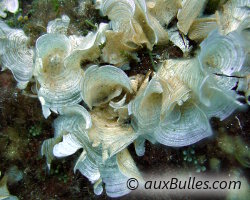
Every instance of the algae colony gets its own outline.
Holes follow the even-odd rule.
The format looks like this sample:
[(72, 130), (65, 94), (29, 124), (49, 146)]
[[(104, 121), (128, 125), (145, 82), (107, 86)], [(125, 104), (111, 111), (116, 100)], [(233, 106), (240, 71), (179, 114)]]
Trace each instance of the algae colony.
[[(115, 199), (217, 199), (242, 200), (249, 199), (250, 163), (250, 120), (249, 116), (250, 94), (250, 64), (249, 60), (250, 46), (250, 0), (55, 0), (0, 0), (0, 193), (0, 199), (48, 200)], [(242, 186), (241, 190), (230, 190), (215, 196), (210, 193), (199, 195), (188, 193), (164, 193), (136, 191), (128, 187), (128, 180), (135, 177), (141, 187), (149, 177), (172, 177), (176, 174), (186, 176), (219, 177), (223, 175), (241, 181)]]

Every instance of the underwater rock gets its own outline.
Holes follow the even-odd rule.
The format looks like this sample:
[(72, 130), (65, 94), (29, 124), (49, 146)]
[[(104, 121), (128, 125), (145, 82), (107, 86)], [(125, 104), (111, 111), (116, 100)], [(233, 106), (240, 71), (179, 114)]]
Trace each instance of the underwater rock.
[[(45, 156), (49, 170), (53, 159), (81, 153), (74, 167), (74, 171), (78, 170), (94, 185), (94, 194), (99, 195), (104, 191), (103, 184), (108, 197), (119, 197), (129, 193), (127, 186), (127, 178), (136, 178), (140, 182), (144, 181), (128, 149), (133, 143), (137, 156), (143, 156), (145, 152), (145, 142), (160, 143), (167, 146), (176, 147), (188, 146), (213, 135), (209, 120), (214, 117), (224, 120), (236, 110), (246, 107), (238, 91), (243, 92), (249, 104), (249, 32), (248, 1), (227, 1), (222, 10), (204, 17), (203, 12), (206, 1), (187, 0), (183, 1), (155, 0), (96, 0), (95, 7), (101, 11), (102, 17), (93, 21), (106, 21), (110, 19), (109, 23), (91, 24), (93, 31), (83, 36), (74, 24), (73, 30), (69, 30), (70, 18), (64, 14), (48, 23), (45, 34), (39, 36), (34, 47), (29, 43), (29, 39), (21, 29), (12, 29), (0, 20), (0, 53), (2, 67), (10, 69), (17, 81), (19, 88), (24, 89), (30, 80), (30, 84), (22, 94), (28, 94), (28, 89), (37, 95), (42, 107), (44, 117), (47, 118), (53, 112), (58, 115), (54, 122), (54, 137), (44, 141), (41, 148), (41, 154)], [(249, 153), (240, 146), (245, 145), (239, 138), (234, 138), (229, 155), (237, 152), (236, 158), (244, 167), (249, 167)], [(205, 156), (201, 156), (195, 165), (197, 172), (206, 171)], [(188, 161), (194, 158), (184, 155), (184, 160)], [(79, 1), (80, 9), (84, 9), (83, 1)], [(161, 50), (169, 55), (163, 58)], [(9, 195), (8, 191), (3, 187), (4, 194)], [(82, 19), (76, 19), (74, 14), (74, 19), (78, 23)], [(144, 50), (149, 52), (141, 56)], [(174, 45), (174, 53), (170, 52)], [(69, 35), (73, 32), (79, 35)], [(9, 138), (15, 136), (10, 134)], [(15, 143), (9, 147), (13, 148)]]
[(218, 139), (218, 145), (221, 150), (230, 155), (238, 161), (243, 167), (250, 168), (250, 154), (248, 145), (238, 136), (229, 136), (223, 133), (223, 134), (220, 135)]

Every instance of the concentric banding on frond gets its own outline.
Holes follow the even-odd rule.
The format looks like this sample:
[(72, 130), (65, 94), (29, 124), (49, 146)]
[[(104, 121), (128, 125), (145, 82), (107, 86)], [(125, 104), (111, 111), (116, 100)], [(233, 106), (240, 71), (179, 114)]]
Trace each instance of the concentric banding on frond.
[(202, 17), (195, 19), (190, 28), (190, 29), (188, 33), (188, 37), (192, 40), (199, 41), (201, 41), (207, 37), (211, 31), (212, 31), (219, 27), (218, 26), (216, 15), (210, 15), (212, 16)]
[(85, 37), (81, 36), (77, 36), (75, 35), (69, 36), (72, 48), (72, 51), (69, 56), (65, 58), (65, 66), (75, 67), (77, 68), (86, 67), (84, 66), (80, 66), (86, 62), (93, 61), (98, 58), (101, 54), (100, 45), (102, 45), (105, 43), (106, 39), (105, 33), (108, 29), (109, 28), (108, 24), (104, 23), (101, 23), (98, 28), (99, 29), (95, 32), (89, 32)]
[(157, 79), (153, 78), (149, 83), (145, 90), (140, 94), (139, 93), (136, 97), (129, 105), (130, 114), (132, 114), (132, 123), (135, 129), (139, 129), (136, 131), (148, 132), (152, 131), (159, 123), (162, 106), (162, 95), (163, 91), (162, 87), (160, 83)]
[(238, 101), (238, 95), (233, 91), (221, 89), (217, 87), (211, 85), (205, 90), (209, 90), (209, 94), (207, 94), (209, 98), (209, 106), (204, 105), (204, 104), (199, 107), (205, 112), (208, 117), (209, 118), (216, 117), (220, 119), (221, 121), (225, 119), (232, 114), (235, 110), (243, 108), (243, 104)]
[(164, 96), (162, 108), (162, 115), (166, 115), (168, 111), (172, 111), (173, 106), (176, 104), (182, 105), (185, 101), (191, 98), (198, 98), (202, 102), (207, 105), (208, 101), (204, 93), (204, 85), (205, 87), (207, 77), (203, 73), (200, 68), (199, 60), (195, 59), (184, 59), (180, 60), (174, 59), (170, 59), (163, 62), (157, 73), (157, 76), (164, 90), (163, 94)]
[(107, 0), (102, 3), (101, 10), (103, 14), (108, 16), (111, 21), (112, 29), (115, 33), (120, 32), (124, 33), (123, 41), (122, 42), (127, 45), (131, 47), (137, 46), (138, 47), (144, 44), (151, 50), (152, 46), (158, 42), (158, 37), (157, 33), (163, 35), (161, 28), (162, 28), (157, 20), (150, 19), (150, 17), (148, 13), (146, 4), (145, 0), (135, 0), (137, 1), (127, 0), (118, 1), (112, 0)]
[(91, 111), (91, 114), (93, 126), (92, 127), (89, 131), (89, 137), (93, 144), (93, 146), (101, 146), (102, 150), (102, 158), (104, 161), (111, 157), (115, 155), (119, 152), (126, 148), (137, 138), (137, 135), (133, 128), (132, 128), (130, 124), (119, 123), (116, 117), (111, 114), (108, 113), (108, 108), (105, 110), (100, 110), (96, 108)]
[(103, 16), (108, 15), (111, 20), (119, 21), (120, 20), (128, 20), (132, 18), (135, 12), (135, 4), (133, 0), (121, 0), (118, 2), (115, 0), (105, 0), (102, 2), (101, 9)]
[(80, 81), (82, 77), (82, 73), (81, 69), (74, 66), (65, 65), (64, 61), (66, 57), (70, 54), (71, 50), (71, 45), (70, 41), (66, 36), (59, 34), (47, 34), (42, 36), (37, 40), (36, 44), (36, 48), (37, 52), (36, 59), (35, 71), (34, 73), (37, 79), (39, 84), (38, 91), (39, 99), (43, 107), (44, 114), (47, 115), (46, 109), (53, 109), (56, 111), (63, 106), (68, 105), (73, 105), (78, 103), (81, 101), (80, 90)]
[(132, 92), (132, 89), (130, 80), (126, 74), (120, 69), (110, 65), (99, 67), (95, 65), (93, 65), (86, 70), (81, 84), (81, 91), (82, 97), (85, 103), (91, 108), (93, 107), (91, 106), (96, 106), (107, 103), (114, 98), (118, 96), (122, 93), (123, 90), (130, 93)]
[(162, 26), (168, 25), (171, 21), (176, 15), (178, 11), (181, 7), (181, 0), (174, 0), (176, 1), (170, 0), (146, 0), (147, 8), (149, 13), (159, 21)]
[[(54, 138), (47, 139), (43, 142), (41, 150), (41, 154), (46, 156), (48, 166), (50, 166), (52, 159), (53, 161), (54, 156), (61, 157), (67, 156), (72, 154), (79, 149), (85, 146), (90, 144), (89, 138), (87, 133), (88, 129), (92, 126), (91, 117), (87, 110), (83, 107), (79, 105), (73, 105), (75, 106), (63, 107), (59, 111), (61, 115), (54, 121)], [(55, 145), (57, 147), (54, 149)]]
[(182, 8), (178, 10), (177, 17), (178, 21), (177, 26), (180, 31), (186, 35), (187, 35), (188, 32), (190, 27), (195, 19), (198, 17), (204, 7), (206, 0), (198, 0), (200, 1), (194, 0), (184, 0), (186, 1), (182, 1)]
[(143, 180), (131, 156), (127, 149), (124, 149), (124, 150), (108, 160), (107, 161), (100, 169), (102, 179), (105, 184), (105, 189), (108, 196), (113, 197), (119, 197), (128, 194), (130, 191), (127, 186), (127, 182), (129, 178), (136, 178), (139, 182), (143, 183)]
[(190, 145), (199, 141), (211, 135), (212, 133), (208, 118), (204, 112), (194, 103), (187, 102), (182, 106), (177, 106), (172, 112), (180, 112), (178, 120), (161, 123), (159, 127), (154, 132), (155, 137), (158, 142), (167, 146), (173, 146), (177, 147)]
[(243, 65), (245, 58), (245, 54), (243, 46), (243, 41), (241, 36), (237, 32), (233, 32), (225, 36), (219, 34), (218, 30), (216, 30), (209, 34), (209, 35), (200, 45), (201, 51), (198, 57), (203, 71), (212, 74), (232, 75), (236, 72), (240, 71)]
[(248, 20), (249, 20), (250, 10), (249, 11), (250, 5), (250, 0), (229, 0), (224, 4), (222, 9), (216, 13), (218, 19), (220, 32), (224, 35), (225, 35), (238, 29), (242, 22), (247, 19)]
[(18, 87), (23, 90), (27, 85), (32, 76), (33, 68), (33, 53), (34, 55), (33, 49), (28, 48), (29, 40), (29, 39), (22, 30), (14, 29), (8, 27), (4, 22), (0, 22), (0, 51), (1, 61), (3, 68), (7, 68), (11, 70), (14, 76), (18, 83)]

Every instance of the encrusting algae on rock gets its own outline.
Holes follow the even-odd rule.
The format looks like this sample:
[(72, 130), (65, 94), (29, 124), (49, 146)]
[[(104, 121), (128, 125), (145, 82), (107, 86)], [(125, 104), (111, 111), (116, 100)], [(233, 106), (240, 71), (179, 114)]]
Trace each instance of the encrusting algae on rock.
[[(66, 14), (49, 22), (46, 29), (48, 31), (36, 40), (35, 46), (30, 45), (28, 36), (22, 30), (9, 27), (4, 21), (0, 21), (0, 56), (3, 69), (11, 70), (18, 84), (18, 88), (24, 90), (29, 83), (34, 86), (34, 91), (40, 101), (44, 117), (48, 118), (52, 113), (59, 115), (54, 122), (54, 137), (44, 141), (41, 148), (42, 155), (46, 156), (49, 169), (53, 159), (69, 156), (80, 150), (81, 154), (75, 164), (74, 171), (79, 170), (94, 186), (95, 194), (100, 195), (103, 191), (103, 182), (108, 196), (113, 197), (120, 197), (130, 192), (126, 184), (128, 178), (137, 178), (138, 182), (143, 182), (143, 178), (128, 150), (129, 144), (134, 144), (135, 150), (138, 156), (142, 156), (145, 151), (145, 141), (176, 147), (188, 146), (212, 135), (212, 130), (209, 120), (214, 117), (224, 120), (236, 110), (245, 109), (249, 104), (249, 46), (249, 14), (247, 9), (239, 9), (243, 6), (250, 8), (250, 1), (230, 0), (223, 6), (223, 10), (219, 10), (209, 16), (203, 16), (203, 11), (206, 6), (206, 0), (198, 1), (192, 0), (180, 1), (156, 0), (101, 0), (94, 3), (101, 15), (109, 17), (109, 23), (101, 23), (91, 32), (85, 36), (69, 34), (70, 19)], [(171, 42), (184, 53), (184, 58), (162, 60), (155, 72), (150, 71), (145, 75), (128, 76), (123, 69), (131, 63), (128, 55), (136, 59), (138, 50), (145, 48), (152, 52), (153, 47), (170, 45)], [(6, 10), (12, 12), (13, 10), (1, 2), (0, 12)], [(194, 50), (192, 46), (192, 40), (200, 42), (200, 48)], [(236, 90), (245, 92), (246, 98), (244, 103)], [(229, 7), (235, 8), (229, 12)]]

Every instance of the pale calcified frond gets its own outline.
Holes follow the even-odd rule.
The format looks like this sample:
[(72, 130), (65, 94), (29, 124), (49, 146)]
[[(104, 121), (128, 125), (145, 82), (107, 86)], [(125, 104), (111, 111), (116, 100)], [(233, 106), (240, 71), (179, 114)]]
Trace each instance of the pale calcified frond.
[(117, 156), (110, 158), (105, 165), (100, 168), (101, 173), (101, 177), (104, 183), (105, 183), (105, 187), (107, 195), (111, 197), (117, 197), (122, 196), (129, 193), (130, 191), (127, 186), (127, 182), (129, 178), (135, 178), (135, 176), (137, 180), (141, 182), (142, 180), (141, 176), (132, 158), (127, 149), (124, 149), (123, 151), (117, 154)]
[(70, 41), (66, 36), (59, 34), (46, 34), (37, 39), (36, 45), (36, 58), (35, 69), (34, 74), (38, 81), (38, 96), (43, 108), (43, 112), (46, 118), (50, 113), (49, 109), (55, 110), (57, 113), (57, 110), (65, 105), (72, 105), (76, 104), (81, 101), (80, 90), (80, 81), (82, 77), (82, 72), (80, 68), (73, 66), (65, 66), (64, 62), (66, 57), (70, 55), (71, 49), (71, 45)]
[(102, 4), (101, 11), (103, 15), (107, 15), (111, 21), (112, 30), (115, 32), (120, 32), (124, 33), (124, 37), (128, 40), (135, 41), (134, 37), (140, 37), (142, 33), (143, 34), (144, 34), (140, 26), (140, 25), (134, 18), (136, 7), (136, 3), (132, 0), (124, 0), (120, 1), (110, 0), (104, 0)]
[(0, 181), (0, 199), (3, 200), (18, 200), (18, 198), (17, 197), (10, 194), (8, 189), (7, 186), (8, 178), (6, 174)]
[(212, 133), (208, 118), (204, 112), (194, 103), (188, 102), (181, 106), (177, 106), (173, 112), (176, 112), (176, 108), (180, 112), (180, 116), (178, 120), (161, 123), (159, 127), (156, 129), (154, 134), (157, 141), (162, 144), (169, 146), (177, 146), (175, 147), (186, 146), (195, 143), (211, 135)]
[(117, 156), (117, 162), (119, 169), (125, 176), (130, 177), (136, 178), (138, 181), (142, 181), (143, 180), (141, 175), (135, 163), (128, 150), (129, 149), (124, 149), (124, 150), (118, 153)]
[(91, 183), (95, 183), (94, 187), (94, 191), (96, 195), (101, 195), (99, 194), (103, 191), (102, 186), (100, 168), (104, 163), (103, 164), (102, 153), (102, 149), (99, 147), (94, 146), (94, 144), (88, 143), (86, 143), (86, 140), (82, 137), (77, 136), (79, 142), (83, 144), (83, 150), (74, 167), (74, 171), (75, 173), (77, 169), (78, 170), (82, 173), (81, 174), (88, 178)]
[(65, 157), (73, 154), (82, 147), (82, 145), (78, 140), (73, 134), (66, 134), (68, 135), (63, 135), (63, 141), (57, 144), (53, 147), (53, 155), (57, 157)]
[(130, 79), (133, 91), (135, 93), (138, 91), (145, 77), (143, 74), (138, 74), (134, 76), (131, 76), (129, 77)]
[(120, 66), (124, 64), (129, 62), (129, 58), (137, 55), (134, 53), (137, 47), (132, 47), (126, 44), (126, 41), (124, 41), (124, 33), (122, 32), (106, 31), (105, 34), (106, 38), (106, 42), (105, 46), (102, 50), (102, 58), (104, 61), (117, 66)]
[(238, 80), (239, 82), (239, 77), (235, 76), (227, 76), (219, 74), (211, 74), (210, 77), (213, 77), (214, 81), (214, 85), (215, 84), (220, 88), (223, 90), (228, 91), (232, 90), (235, 86), (236, 87)]
[(140, 136), (134, 141), (134, 145), (136, 153), (138, 156), (143, 156), (145, 153), (145, 138)]
[(127, 94), (125, 94), (121, 99), (116, 102), (115, 101), (111, 101), (110, 100), (109, 105), (113, 110), (113, 111), (117, 113), (118, 117), (118, 122), (123, 122), (127, 121), (129, 117), (128, 110), (128, 104), (126, 102), (127, 98)]
[(220, 32), (225, 35), (238, 29), (238, 28), (242, 22), (248, 18), (249, 21), (250, 9), (249, 11), (250, 5), (250, 1), (248, 0), (229, 0), (224, 6), (223, 4), (223, 8), (221, 11), (217, 12), (217, 17), (218, 19)]
[(101, 178), (99, 179), (95, 182), (93, 189), (94, 187), (94, 193), (97, 195), (101, 195), (103, 191), (103, 185), (102, 187), (103, 183)]
[[(57, 33), (49, 33), (42, 36), (36, 41), (36, 52), (37, 50), (35, 69), (34, 73), (38, 81), (38, 93), (39, 99), (42, 105), (44, 116), (47, 117), (51, 114), (50, 110), (57, 112), (62, 107), (66, 105), (74, 105), (78, 103), (82, 100), (80, 93), (80, 82), (84, 72), (81, 68), (81, 62), (92, 61), (99, 57), (101, 52), (100, 51), (99, 46), (105, 42), (105, 37), (103, 33), (107, 28), (108, 24), (101, 23), (97, 31), (95, 32), (91, 32), (85, 37), (81, 37), (74, 36), (66, 37), (65, 35)], [(66, 31), (69, 22), (67, 16), (63, 16), (62, 19), (58, 19), (49, 23), (48, 28), (49, 31), (54, 32)]]
[[(79, 105), (64, 107), (60, 109), (61, 116), (56, 119), (54, 123), (54, 130), (55, 128), (54, 138), (49, 139), (45, 141), (42, 146), (42, 155), (46, 155), (49, 168), (53, 157), (63, 157), (71, 155), (75, 153), (78, 149), (83, 149), (82, 153), (75, 164), (74, 171), (78, 170), (85, 176), (93, 183), (96, 183), (100, 177), (99, 167), (102, 163), (102, 155), (100, 147), (93, 148), (87, 132), (90, 127), (91, 129), (91, 117), (87, 110), (83, 107)], [(100, 194), (102, 191), (102, 187), (96, 184), (95, 189), (96, 194)]]
[(126, 101), (126, 94), (125, 94), (122, 99), (116, 102), (112, 101), (110, 101), (109, 106), (113, 108), (115, 110), (116, 110), (124, 106)]
[(210, 102), (208, 106), (204, 105), (200, 106), (201, 108), (206, 114), (209, 118), (216, 117), (220, 119), (221, 121), (225, 119), (233, 113), (236, 109), (243, 108), (243, 105), (239, 102), (237, 100), (237, 93), (236, 95), (234, 91), (228, 91), (215, 87), (211, 87), (206, 89), (207, 91), (207, 95), (209, 99), (209, 103)]
[[(158, 21), (156, 20), (152, 23), (150, 19), (150, 16), (148, 12), (145, 0), (135, 0), (136, 6), (135, 18), (138, 23), (140, 23), (140, 25), (148, 41), (146, 44), (147, 48), (151, 50), (154, 44), (157, 44), (159, 40), (159, 35), (158, 37), (157, 32), (160, 30), (156, 27), (161, 25), (157, 25)], [(139, 37), (141, 37), (140, 35)]]
[(178, 21), (177, 26), (180, 31), (186, 35), (187, 35), (188, 31), (189, 31), (190, 27), (194, 21), (199, 15), (204, 7), (205, 3), (206, 5), (206, 0), (198, 0), (200, 1), (194, 0), (185, 0), (183, 1), (182, 2), (182, 7), (183, 8), (179, 9), (177, 16)]
[(228, 91), (232, 90), (236, 86), (238, 81), (240, 77), (244, 76), (245, 73), (242, 74), (241, 71), (245, 69), (247, 65), (247, 56), (248, 49), (247, 44), (247, 39), (243, 37), (243, 33), (244, 27), (242, 31), (232, 32), (225, 36), (219, 34), (218, 30), (213, 31), (201, 44), (201, 51), (198, 56), (201, 66), (202, 70), (207, 74), (214, 79), (214, 83), (216, 83), (217, 87), (223, 90)]
[(174, 0), (176, 1), (170, 0), (146, 0), (147, 8), (148, 8), (148, 12), (159, 21), (162, 26), (167, 25), (170, 23), (173, 18), (177, 15), (178, 9), (182, 8), (181, 7), (181, 0)]
[(145, 0), (125, 0), (119, 1), (109, 0), (105, 0), (102, 5), (101, 10), (103, 14), (108, 16), (111, 21), (112, 28), (114, 32), (121, 32), (125, 34), (123, 39), (126, 45), (133, 47), (135, 46), (139, 47), (145, 44), (149, 49), (152, 49), (152, 46), (158, 42), (159, 36), (163, 37), (165, 31), (162, 30), (158, 21), (150, 19)]
[[(198, 102), (199, 106), (205, 113), (209, 118), (213, 117), (218, 117), (223, 120), (232, 113), (235, 109), (240, 107), (240, 103), (237, 102), (237, 95), (231, 90), (235, 85), (238, 80), (238, 78), (223, 76), (218, 76), (213, 74), (209, 76), (205, 74), (201, 71), (199, 63), (197, 59), (191, 59), (187, 60), (168, 60), (164, 62), (158, 71), (157, 74), (160, 80), (163, 90), (162, 116), (162, 120), (177, 122), (181, 116), (178, 108), (176, 111), (176, 105), (180, 106), (188, 100), (190, 102)], [(224, 99), (224, 101), (220, 101), (219, 99)], [(172, 112), (175, 108), (175, 113)]]
[(202, 68), (204, 72), (219, 74), (228, 75), (228, 76), (232, 75), (236, 72), (240, 71), (243, 65), (245, 58), (245, 52), (243, 46), (243, 41), (241, 36), (238, 32), (233, 32), (225, 36), (219, 34), (218, 30), (214, 30), (200, 45), (201, 47), (201, 51), (198, 57)]
[(157, 40), (156, 44), (159, 45), (164, 45), (168, 43), (169, 39), (168, 33), (161, 25), (158, 20), (149, 14), (148, 13), (148, 18), (157, 38)]
[(128, 62), (131, 57), (136, 57), (134, 51), (145, 46), (151, 50), (155, 44), (160, 44), (162, 45), (168, 43), (168, 35), (157, 19), (151, 15), (148, 11), (145, 0), (124, 0), (120, 1), (108, 0), (104, 0), (102, 4), (101, 10), (103, 14), (108, 16), (111, 22), (112, 31), (107, 32), (105, 33), (107, 37), (106, 45), (103, 50), (103, 58), (105, 62), (108, 62), (119, 66), (123, 64)]
[[(91, 140), (87, 142), (86, 137), (83, 137), (84, 130), (78, 128), (79, 127), (88, 118), (83, 108), (82, 109), (83, 113), (80, 122), (79, 119), (81, 115), (77, 114), (77, 116), (73, 115), (73, 113), (68, 113), (59, 117), (55, 123), (56, 135), (63, 135), (63, 141), (58, 143), (54, 146), (53, 153), (58, 157), (70, 155), (80, 148), (84, 149), (82, 153), (75, 164), (74, 171), (78, 170), (93, 183), (95, 183), (94, 188), (94, 192), (98, 195), (102, 193), (102, 180), (105, 184), (105, 188), (108, 195), (112, 197), (119, 196), (129, 193), (126, 184), (128, 178), (133, 177), (141, 178), (140, 174), (127, 150), (121, 150), (124, 148), (122, 144), (129, 134), (122, 134), (129, 131), (128, 129), (122, 126), (118, 127), (116, 123), (110, 124), (109, 122), (97, 127), (98, 124), (99, 126), (102, 122), (100, 118), (96, 120), (95, 116), (91, 113), (93, 120), (93, 125), (90, 129), (88, 134)], [(117, 145), (119, 146), (115, 150), (120, 150), (115, 152), (109, 152), (114, 154), (118, 153), (117, 155), (111, 156), (104, 160), (103, 159), (103, 149), (107, 143), (113, 148)], [(96, 137), (102, 138), (104, 143), (100, 146), (96, 146), (93, 142), (95, 142)], [(96, 128), (100, 128), (98, 134), (94, 133)], [(71, 108), (67, 108), (69, 112)], [(78, 108), (74, 108), (75, 112)], [(103, 131), (106, 133), (102, 135)], [(120, 138), (116, 140), (119, 136)], [(117, 152), (121, 151), (121, 153)]]
[(245, 47), (248, 51), (249, 53), (250, 51), (250, 46), (249, 48), (250, 44), (249, 46), (250, 40), (250, 30), (249, 32), (250, 24), (250, 16), (248, 17), (242, 21), (237, 30), (240, 33), (244, 40), (245, 43), (246, 41)]
[(33, 53), (34, 55), (33, 49), (28, 48), (29, 40), (29, 39), (22, 30), (17, 29), (13, 29), (7, 26), (4, 22), (0, 21), (0, 51), (1, 61), (3, 68), (7, 68), (11, 70), (14, 76), (18, 83), (18, 87), (23, 90), (27, 85), (32, 76), (33, 66)]
[(47, 33), (52, 33), (65, 34), (66, 36), (68, 28), (70, 22), (70, 18), (66, 15), (64, 15), (60, 18), (58, 18), (54, 20), (49, 22), (47, 28)]
[(157, 73), (157, 77), (158, 77), (163, 89), (163, 98), (162, 109), (161, 114), (163, 118), (167, 116), (177, 104), (182, 105), (186, 101), (192, 97), (200, 99), (201, 102), (206, 102), (207, 100), (203, 92), (203, 88), (206, 78), (202, 72), (199, 63), (197, 59), (191, 59), (177, 60), (171, 59), (163, 62)]
[[(0, 46), (1, 66), (11, 70), (19, 84), (19, 88), (24, 88), (33, 75), (36, 82), (36, 93), (42, 105), (43, 113), (46, 118), (50, 115), (52, 111), (59, 115), (54, 121), (54, 137), (44, 141), (41, 148), (41, 154), (46, 157), (49, 169), (53, 159), (79, 154), (74, 167), (74, 172), (78, 171), (90, 181), (93, 185), (95, 195), (99, 195), (104, 191), (111, 197), (119, 197), (127, 194), (131, 191), (128, 187), (127, 182), (129, 178), (136, 178), (141, 186), (144, 181), (133, 159), (128, 150), (129, 146), (133, 145), (138, 156), (143, 156), (146, 149), (146, 140), (153, 144), (158, 143), (169, 146), (180, 147), (193, 144), (212, 135), (209, 120), (214, 117), (224, 120), (236, 110), (244, 108), (244, 104), (239, 102), (241, 97), (235, 90), (245, 93), (247, 103), (249, 104), (250, 86), (249, 71), (250, 59), (246, 56), (250, 54), (250, 33), (249, 0), (216, 0), (214, 8), (206, 7), (205, 13), (212, 13), (222, 1), (227, 3), (212, 15), (208, 16), (201, 15), (208, 0), (95, 0), (95, 5), (102, 15), (110, 20), (109, 24), (101, 22), (98, 26), (86, 21), (94, 30), (85, 36), (79, 35), (67, 35), (70, 22), (69, 16), (64, 15), (48, 23), (47, 33), (38, 38), (35, 45), (35, 50), (29, 49), (29, 39), (22, 30), (13, 29), (0, 20)], [(93, 22), (100, 21), (95, 12), (89, 16), (85, 11), (94, 9), (91, 0), (86, 1), (80, 0), (73, 16), (94, 17)], [(0, 182), (0, 198), (10, 198), (8, 192), (4, 186), (2, 191)], [(175, 59), (168, 59), (180, 57), (180, 49), (183, 53), (183, 58)], [(2, 2), (10, 3), (15, 1), (0, 0), (0, 7)], [(173, 45), (165, 46), (170, 39)], [(14, 12), (14, 7), (5, 9)], [(79, 27), (74, 22), (74, 30)], [(197, 46), (197, 42), (201, 42), (199, 50)], [(1, 16), (4, 10), (0, 9)], [(157, 45), (162, 45), (159, 49)]]
[[(47, 160), (47, 164), (50, 166), (52, 160), (55, 156), (59, 157), (66, 156), (73, 154), (75, 149), (75, 151), (90, 143), (87, 131), (91, 126), (91, 119), (90, 115), (86, 109), (79, 105), (72, 106), (66, 107), (61, 108), (60, 112), (61, 116), (57, 118), (54, 122), (54, 138), (48, 139), (43, 142), (41, 150), (41, 154), (46, 156)], [(61, 142), (62, 138), (64, 140)]]
[(19, 3), (18, 0), (1, 0), (0, 3), (0, 17), (6, 18), (5, 17), (8, 15), (3, 11), (8, 11), (12, 13), (18, 12), (17, 11), (19, 7)]
[(250, 71), (249, 69), (250, 65), (250, 35), (250, 15), (242, 21), (240, 25), (237, 29), (237, 31), (242, 37), (244, 45), (244, 47), (246, 54), (246, 58), (244, 63), (244, 67), (243, 70), (248, 67), (248, 73), (250, 73), (249, 71)]
[(91, 118), (91, 117), (88, 111), (81, 106), (79, 105), (73, 105), (75, 106), (66, 107), (62, 107), (59, 111), (60, 114), (63, 115), (67, 115), (68, 117), (73, 116), (79, 117), (79, 120), (81, 120), (81, 127), (84, 129), (90, 129), (92, 125)]
[(103, 160), (105, 160), (111, 157), (128, 146), (128, 145), (132, 143), (137, 136), (137, 135), (131, 126), (132, 125), (117, 122), (117, 117), (112, 113), (107, 113), (107, 107), (105, 110), (101, 109), (94, 109), (91, 113), (92, 120), (93, 126), (90, 130), (89, 132), (89, 136), (94, 145), (95, 146), (100, 144), (102, 148)]
[(99, 67), (95, 65), (89, 67), (85, 72), (81, 86), (82, 86), (81, 92), (83, 99), (87, 105), (91, 108), (93, 107), (91, 106), (97, 106), (108, 102), (121, 94), (124, 89), (127, 92), (132, 92), (131, 84), (129, 79), (125, 73), (120, 69), (110, 65)]
[(138, 129), (138, 132), (146, 132), (144, 133), (151, 132), (159, 123), (160, 119), (160, 115), (162, 107), (162, 96), (163, 90), (161, 85), (159, 81), (155, 78), (153, 78), (149, 83), (147, 87), (144, 90), (137, 94), (136, 98), (132, 101), (130, 102), (129, 107), (129, 112), (132, 116), (132, 123), (135, 129)]
[[(8, 26), (4, 21), (0, 20), (0, 38), (1, 40), (6, 38), (7, 34), (11, 32), (13, 29)], [(1, 51), (3, 51), (4, 50), (1, 46)]]
[[(69, 133), (73, 133), (78, 140), (81, 139), (82, 143), (87, 143), (89, 142), (88, 131), (92, 126), (92, 122), (90, 113), (83, 107), (79, 105), (76, 105), (72, 106), (66, 106), (62, 108), (60, 112), (61, 116), (60, 116), (55, 120), (54, 124), (55, 134), (54, 132), (55, 137)], [(79, 136), (78, 132), (82, 133)]]
[(112, 22), (112, 26), (113, 30), (117, 31), (121, 28), (125, 28), (124, 27), (120, 27), (118, 26), (122, 25), (123, 21), (128, 21), (132, 19), (134, 15), (136, 7), (135, 2), (132, 0), (122, 0), (118, 2), (114, 0), (105, 0), (102, 2), (101, 9), (103, 15), (108, 15), (110, 19)]
[(215, 15), (211, 15), (211, 16), (199, 18), (195, 19), (190, 28), (190, 29), (188, 33), (188, 37), (192, 40), (199, 41), (201, 41), (207, 37), (211, 31), (212, 31), (219, 27), (218, 26), (217, 20)]
[(60, 136), (56, 138), (52, 138), (44, 140), (42, 145), (41, 148), (41, 155), (46, 157), (46, 160), (47, 164), (49, 170), (53, 159), (55, 158), (53, 154), (53, 147), (58, 143), (61, 141), (61, 136)]
[(83, 150), (74, 167), (74, 173), (77, 169), (78, 170), (82, 173), (81, 174), (88, 178), (91, 183), (94, 184), (94, 192), (96, 195), (100, 195), (103, 191), (101, 172), (101, 169), (104, 164), (102, 161), (101, 153), (101, 149), (99, 148), (93, 148), (90, 146), (84, 150)]
[[(99, 168), (97, 164), (98, 163), (96, 159), (99, 157), (97, 156), (96, 156), (92, 158), (89, 156), (88, 156), (86, 151), (84, 149), (77, 161), (74, 167), (74, 171), (78, 170), (93, 183), (97, 181), (100, 177), (100, 173)], [(101, 163), (101, 160), (100, 161)]]
[(187, 38), (183, 34), (178, 31), (177, 27), (175, 27), (168, 30), (169, 39), (173, 44), (181, 49), (184, 54), (184, 56), (187, 56), (189, 52), (190, 52), (192, 48), (189, 44), (189, 42)]
[(96, 32), (92, 32), (88, 33), (88, 35), (84, 37), (80, 36), (79, 37), (74, 35), (69, 37), (71, 43), (72, 49), (70, 55), (65, 58), (65, 65), (68, 66), (73, 66), (77, 68), (80, 68), (82, 63), (88, 62), (89, 61), (93, 61), (98, 58), (101, 54), (100, 45), (104, 44), (106, 40), (105, 31), (107, 31), (109, 26), (105, 23), (101, 23), (98, 28)]

